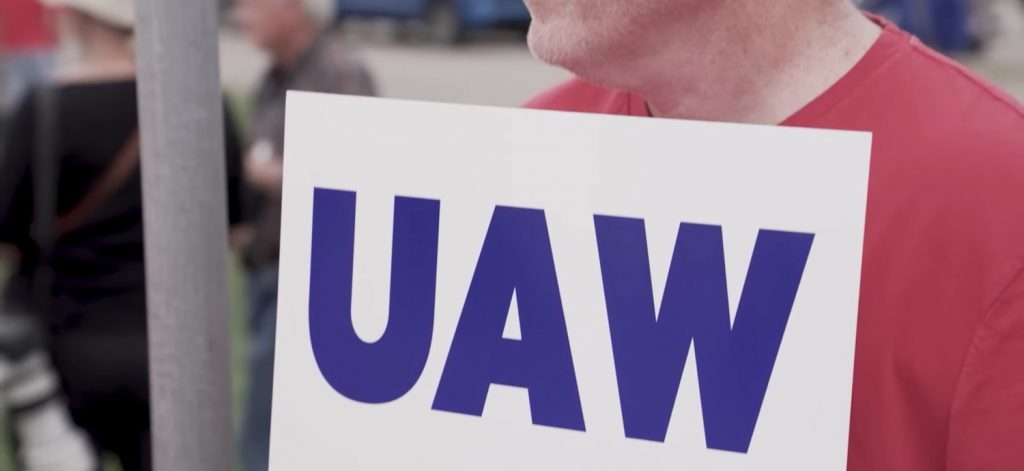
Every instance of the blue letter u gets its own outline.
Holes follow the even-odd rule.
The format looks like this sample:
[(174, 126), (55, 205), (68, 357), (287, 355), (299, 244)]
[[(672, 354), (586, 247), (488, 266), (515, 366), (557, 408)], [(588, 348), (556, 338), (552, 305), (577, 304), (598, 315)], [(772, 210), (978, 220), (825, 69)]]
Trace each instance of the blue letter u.
[(379, 341), (368, 344), (359, 338), (352, 324), (352, 292), (356, 197), (354, 192), (316, 188), (314, 193), (313, 224), (309, 301), (309, 323), (311, 342), (316, 361), (326, 381), (342, 395), (356, 401), (375, 404), (393, 401), (405, 395), (418, 381), (428, 357), (433, 331), (440, 203), (436, 200), (396, 197), (395, 201), (389, 319), (385, 333)]

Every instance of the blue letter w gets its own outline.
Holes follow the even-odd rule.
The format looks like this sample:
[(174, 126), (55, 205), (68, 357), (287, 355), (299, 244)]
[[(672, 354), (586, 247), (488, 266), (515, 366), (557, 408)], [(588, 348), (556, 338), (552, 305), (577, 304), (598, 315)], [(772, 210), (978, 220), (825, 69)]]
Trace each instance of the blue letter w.
[(420, 377), (428, 355), (433, 330), (440, 202), (432, 200), (397, 197), (395, 201), (389, 319), (385, 333), (379, 341), (368, 345), (358, 337), (352, 323), (352, 291), (356, 196), (353, 192), (319, 189), (314, 192), (313, 226), (309, 299), (309, 327), (314, 356), (326, 381), (341, 394), (353, 400), (366, 403), (384, 403), (400, 398), (412, 388)]
[(706, 443), (708, 448), (747, 453), (793, 304), (814, 238), (812, 234), (760, 231), (756, 244), (733, 326), (730, 321), (722, 232), (720, 227), (681, 223), (659, 312), (655, 311), (644, 221), (596, 215), (595, 223), (620, 399), (626, 437), (664, 442), (691, 341), (695, 351)]

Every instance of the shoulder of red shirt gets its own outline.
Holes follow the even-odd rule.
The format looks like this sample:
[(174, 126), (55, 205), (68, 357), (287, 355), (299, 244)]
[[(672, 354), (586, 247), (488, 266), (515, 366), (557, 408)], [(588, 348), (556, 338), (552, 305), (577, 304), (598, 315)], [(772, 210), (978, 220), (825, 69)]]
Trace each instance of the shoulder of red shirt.
[[(875, 132), (876, 144), (898, 140), (918, 144), (916, 151), (895, 156), (906, 171), (901, 177), (933, 188), (948, 185), (944, 194), (931, 194), (944, 201), (933, 201), (930, 206), (936, 210), (970, 202), (981, 205), (998, 200), (1001, 214), (989, 214), (982, 225), (1021, 237), (1015, 242), (1004, 241), (1003, 248), (1012, 248), (1007, 255), (1024, 259), (1024, 204), (1006, 205), (1008, 199), (1024, 200), (1024, 107), (1008, 94), (959, 64), (930, 49), (918, 40), (882, 19), (875, 18), (885, 29), (867, 61), (872, 65), (855, 69), (856, 77), (847, 77), (823, 95), (827, 97), (798, 112), (799, 120), (787, 120), (787, 125)], [(573, 78), (533, 98), (525, 106), (533, 109), (645, 116), (647, 111), (643, 98), (628, 92), (610, 89), (577, 78)]]
[[(876, 45), (844, 78), (789, 119), (784, 125), (872, 132), (874, 138), (865, 245), (865, 264), (862, 306), (870, 305), (858, 328), (858, 342), (892, 338), (915, 345), (898, 349), (882, 343), (858, 347), (859, 380), (855, 380), (850, 469), (925, 469), (921, 463), (945, 463), (944, 470), (1017, 469), (1024, 458), (1024, 450), (1012, 438), (1024, 434), (1024, 375), (1018, 362), (1024, 353), (1024, 108), (1007, 93), (886, 22), (876, 19), (885, 29)], [(525, 106), (536, 109), (647, 116), (643, 97), (572, 79), (534, 98)], [(865, 374), (863, 369), (894, 364), (914, 365), (915, 372)], [(930, 417), (936, 419), (932, 426), (947, 428), (931, 438), (921, 424)], [(907, 414), (896, 418), (879, 412), (902, 407)], [(944, 370), (957, 372), (949, 382), (936, 372)], [(952, 303), (945, 312), (935, 302)]]

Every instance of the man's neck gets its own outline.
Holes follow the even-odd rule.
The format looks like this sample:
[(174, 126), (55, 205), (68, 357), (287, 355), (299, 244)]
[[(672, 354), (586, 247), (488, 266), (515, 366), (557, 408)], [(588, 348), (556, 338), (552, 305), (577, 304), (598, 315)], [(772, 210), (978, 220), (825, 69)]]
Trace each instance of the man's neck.
[(850, 70), (863, 56), (880, 35), (880, 28), (847, 2), (800, 1), (730, 2), (734, 5), (754, 4), (748, 11), (730, 12), (719, 16), (730, 19), (729, 24), (711, 21), (703, 22), (707, 27), (702, 32), (689, 28), (668, 34), (655, 52), (628, 69), (629, 78), (621, 81), (609, 76), (611, 83), (619, 82), (620, 87), (643, 96), (653, 114), (660, 117), (768, 124), (778, 124), (824, 92)]

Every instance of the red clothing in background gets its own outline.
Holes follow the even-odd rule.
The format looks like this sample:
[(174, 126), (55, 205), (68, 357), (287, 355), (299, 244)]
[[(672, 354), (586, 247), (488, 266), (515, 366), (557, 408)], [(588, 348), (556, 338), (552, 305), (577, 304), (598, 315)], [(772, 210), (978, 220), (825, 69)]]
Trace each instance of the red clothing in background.
[(55, 45), (55, 38), (47, 11), (37, 0), (0, 0), (0, 51), (17, 52), (29, 52), (50, 49)]
[[(869, 131), (874, 133), (849, 448), (849, 469), (855, 471), (993, 470), (1024, 471), (1024, 110), (1014, 100), (961, 67), (931, 51), (905, 33), (886, 23), (884, 33), (863, 59), (839, 82), (782, 124), (790, 126)], [(644, 98), (573, 80), (534, 99), (528, 106), (542, 109), (647, 116)]]

